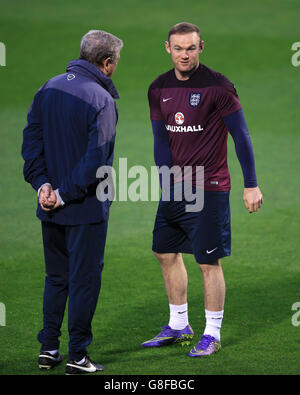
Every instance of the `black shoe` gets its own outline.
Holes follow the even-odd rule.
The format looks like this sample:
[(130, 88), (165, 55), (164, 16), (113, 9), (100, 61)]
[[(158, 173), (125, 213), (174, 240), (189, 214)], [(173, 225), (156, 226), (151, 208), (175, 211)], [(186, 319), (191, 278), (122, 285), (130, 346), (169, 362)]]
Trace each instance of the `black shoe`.
[(74, 374), (91, 373), (104, 370), (104, 366), (101, 365), (94, 362), (90, 360), (88, 356), (85, 356), (85, 361), (81, 364), (79, 364), (74, 361), (69, 360), (66, 365), (66, 374), (70, 375)]
[(58, 351), (56, 354), (52, 355), (48, 352), (45, 352), (41, 351), (38, 360), (38, 364), (40, 369), (51, 369), (58, 365), (58, 364), (62, 362), (63, 358)]

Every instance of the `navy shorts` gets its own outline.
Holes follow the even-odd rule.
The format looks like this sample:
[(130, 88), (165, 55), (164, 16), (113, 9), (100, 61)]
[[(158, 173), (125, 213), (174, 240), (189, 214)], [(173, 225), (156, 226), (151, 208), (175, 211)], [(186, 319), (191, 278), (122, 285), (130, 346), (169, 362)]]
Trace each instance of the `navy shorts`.
[(159, 253), (183, 253), (194, 254), (195, 258), (198, 263), (210, 263), (229, 255), (231, 251), (231, 238), (230, 213), (229, 192), (204, 191), (204, 201), (203, 210), (196, 212), (186, 212), (186, 205), (192, 203), (185, 200), (177, 201), (173, 200), (169, 201), (164, 201), (160, 200), (157, 212), (153, 233), (153, 251)]

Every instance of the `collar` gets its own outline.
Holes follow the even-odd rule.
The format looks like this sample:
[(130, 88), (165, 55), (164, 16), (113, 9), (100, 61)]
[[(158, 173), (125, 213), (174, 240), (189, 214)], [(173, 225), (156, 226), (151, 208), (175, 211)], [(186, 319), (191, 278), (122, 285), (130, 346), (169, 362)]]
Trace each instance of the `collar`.
[(66, 71), (69, 72), (76, 72), (92, 79), (101, 85), (105, 89), (110, 93), (113, 98), (118, 99), (119, 95), (116, 89), (112, 80), (101, 71), (98, 67), (91, 63), (85, 60), (81, 59), (77, 59), (69, 62)]

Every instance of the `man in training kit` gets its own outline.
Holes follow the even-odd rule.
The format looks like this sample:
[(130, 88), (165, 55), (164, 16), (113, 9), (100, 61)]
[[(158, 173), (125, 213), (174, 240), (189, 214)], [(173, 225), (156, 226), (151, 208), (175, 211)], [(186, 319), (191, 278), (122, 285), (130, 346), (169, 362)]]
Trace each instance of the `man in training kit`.
[(92, 30), (83, 36), (80, 47), (80, 59), (70, 61), (65, 73), (54, 77), (45, 83), (36, 94), (28, 114), (28, 121), (23, 133), (22, 155), (25, 161), (24, 168), (24, 177), (38, 193), (37, 217), (41, 220), (46, 272), (43, 305), (43, 328), (37, 336), (42, 348), (37, 362), (41, 369), (51, 369), (63, 360), (59, 350), (59, 338), (66, 305), (68, 300), (69, 359), (66, 365), (66, 373), (71, 374), (96, 372), (104, 369), (102, 365), (91, 361), (87, 354), (87, 347), (92, 341), (91, 323), (95, 311), (100, 290), (110, 202), (100, 202), (95, 195), (99, 181), (96, 176), (99, 166), (112, 166), (117, 118), (117, 107), (114, 99), (119, 97), (111, 78), (117, 66), (123, 41), (111, 34), (100, 30)]
[(196, 166), (204, 166), (204, 202), (203, 209), (194, 212), (186, 210), (187, 200), (175, 200), (176, 179), (170, 189), (171, 200), (159, 202), (153, 233), (153, 252), (160, 263), (169, 302), (170, 314), (169, 322), (157, 336), (143, 343), (143, 347), (157, 347), (182, 342), (188, 342), (195, 335), (188, 321), (187, 287), (188, 277), (181, 253), (192, 253), (200, 267), (203, 281), (206, 326), (200, 340), (190, 351), (188, 355), (192, 357), (200, 357), (212, 354), (220, 349), (221, 345), (220, 331), (223, 317), (225, 297), (225, 283), (220, 259), (230, 255), (231, 247), (229, 195), (230, 187), (230, 178), (227, 162), (227, 144), (228, 130), (234, 140), (236, 152), (244, 177), (244, 201), (246, 208), (250, 213), (258, 211), (262, 204), (263, 198), (257, 183), (252, 145), (241, 106), (234, 86), (225, 76), (199, 63), (199, 54), (204, 50), (204, 43), (201, 39), (199, 28), (195, 25), (188, 23), (179, 23), (171, 28), (165, 45), (174, 65), (173, 69), (159, 76), (150, 86), (148, 94), (151, 118), (154, 137), (154, 154), (156, 165), (170, 167), (178, 166), (182, 169), (186, 166), (193, 166), (192, 182), (195, 187)]

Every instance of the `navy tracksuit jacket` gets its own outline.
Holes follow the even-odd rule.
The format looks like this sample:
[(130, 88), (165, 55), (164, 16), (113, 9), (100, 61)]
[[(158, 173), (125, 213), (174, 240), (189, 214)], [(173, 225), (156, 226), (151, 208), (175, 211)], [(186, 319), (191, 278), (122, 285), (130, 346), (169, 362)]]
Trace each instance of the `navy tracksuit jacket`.
[(97, 168), (104, 165), (112, 165), (117, 120), (118, 116), (117, 109), (114, 99), (119, 97), (112, 81), (94, 65), (84, 60), (74, 60), (69, 63), (66, 73), (56, 76), (45, 83), (38, 91), (28, 113), (27, 124), (23, 132), (22, 154), (24, 161), (24, 178), (36, 191), (45, 183), (50, 183), (54, 189), (59, 189), (59, 193), (65, 205), (49, 212), (43, 211), (38, 203), (37, 217), (41, 220), (46, 268), (44, 299), (44, 326), (38, 336), (43, 351), (58, 349), (59, 345), (60, 328), (63, 318), (67, 298), (69, 297), (69, 359), (80, 360), (86, 353), (86, 347), (92, 340), (91, 323), (101, 285), (101, 276), (110, 202), (100, 202), (96, 196), (96, 189), (99, 181), (96, 177)]

